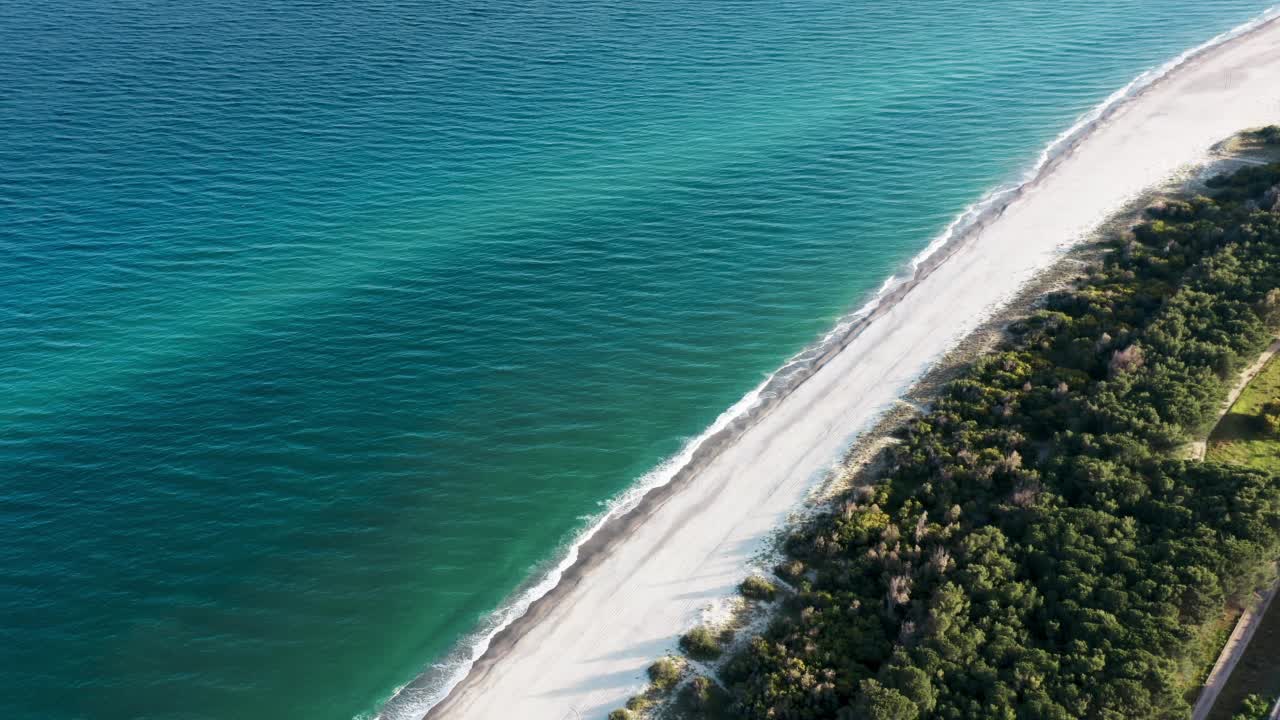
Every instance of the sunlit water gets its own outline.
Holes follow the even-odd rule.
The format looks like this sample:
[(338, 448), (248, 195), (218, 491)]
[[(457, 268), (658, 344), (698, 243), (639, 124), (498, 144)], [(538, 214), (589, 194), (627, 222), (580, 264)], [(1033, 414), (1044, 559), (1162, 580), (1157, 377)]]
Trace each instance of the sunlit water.
[(444, 660), (617, 496), (855, 306), (989, 188), (1018, 177), (1053, 137), (1135, 75), (1265, 10), (1268, 0), (946, 1), (797, 0), (789, 3), (730, 1), (185, 2), (0, 0), (0, 701), (0, 716), (14, 720), (160, 718), (339, 719), (375, 712), (396, 689)]

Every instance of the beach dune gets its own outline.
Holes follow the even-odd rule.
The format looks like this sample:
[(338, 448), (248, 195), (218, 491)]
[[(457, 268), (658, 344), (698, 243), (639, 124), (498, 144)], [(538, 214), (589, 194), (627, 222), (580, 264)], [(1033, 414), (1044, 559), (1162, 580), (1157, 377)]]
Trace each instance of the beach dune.
[(632, 514), (612, 521), (591, 540), (557, 587), (496, 638), (465, 679), (427, 716), (452, 720), (602, 718), (644, 685), (647, 664), (675, 647), (677, 636), (693, 625), (707, 604), (733, 593), (754, 554), (834, 466), (859, 432), (866, 431), (923, 372), (1036, 274), (1145, 189), (1203, 161), (1211, 145), (1244, 128), (1280, 122), (1280, 22), (1274, 21), (1199, 53), (1133, 97), (1118, 103), (1068, 151), (1049, 164), (995, 217), (944, 250), (945, 261), (925, 265), (919, 277), (888, 298), (850, 342), (740, 434), (722, 437), (718, 452), (668, 486), (652, 492)]

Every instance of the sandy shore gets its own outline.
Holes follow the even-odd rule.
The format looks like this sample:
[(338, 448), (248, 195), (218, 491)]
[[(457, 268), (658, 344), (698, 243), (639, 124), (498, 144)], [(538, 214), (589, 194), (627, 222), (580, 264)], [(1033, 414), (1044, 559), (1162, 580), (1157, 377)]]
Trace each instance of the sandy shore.
[(612, 521), (581, 548), (577, 564), (526, 615), (497, 636), (469, 674), (427, 717), (453, 720), (602, 718), (644, 685), (646, 665), (675, 646), (677, 636), (697, 622), (707, 604), (732, 593), (755, 553), (833, 468), (857, 434), (869, 428), (920, 375), (1030, 279), (1141, 191), (1204, 160), (1210, 146), (1244, 127), (1280, 122), (1280, 22), (1275, 21), (1193, 58), (1132, 99), (1119, 104), (1084, 140), (1051, 165), (993, 220), (957, 241), (891, 298), (836, 351), (825, 354), (807, 380), (752, 419), (748, 427), (724, 431), (687, 471), (648, 495), (634, 512)]

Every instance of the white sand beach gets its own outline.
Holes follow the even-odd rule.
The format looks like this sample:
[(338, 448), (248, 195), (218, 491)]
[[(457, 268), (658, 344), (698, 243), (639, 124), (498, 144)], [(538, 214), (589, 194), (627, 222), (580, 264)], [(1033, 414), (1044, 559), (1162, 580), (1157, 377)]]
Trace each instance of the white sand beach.
[(522, 719), (533, 720), (600, 719), (644, 686), (647, 664), (675, 647), (677, 636), (695, 624), (708, 603), (733, 594), (753, 555), (834, 466), (858, 434), (867, 430), (921, 374), (1035, 275), (1141, 191), (1201, 162), (1214, 143), (1248, 127), (1280, 122), (1280, 21), (1275, 21), (1199, 54), (1118, 107), (1059, 161), (1051, 164), (999, 217), (958, 244), (953, 253), (886, 308), (839, 353), (697, 471), (650, 496), (633, 516), (614, 521), (555, 589), (497, 638), (465, 679), (427, 717), (454, 720)]

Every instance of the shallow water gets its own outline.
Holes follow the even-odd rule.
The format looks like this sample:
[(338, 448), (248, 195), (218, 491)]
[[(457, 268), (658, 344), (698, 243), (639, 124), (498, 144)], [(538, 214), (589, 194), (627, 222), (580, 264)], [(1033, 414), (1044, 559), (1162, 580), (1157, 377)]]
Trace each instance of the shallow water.
[(992, 186), (1018, 177), (1057, 133), (1135, 75), (1263, 11), (1267, 2), (916, 2), (540, 2), (179, 3), (0, 0), (0, 358), (0, 639), (0, 711), (6, 718), (346, 718), (375, 711), (396, 689), (442, 659), (614, 498), (847, 312)]

